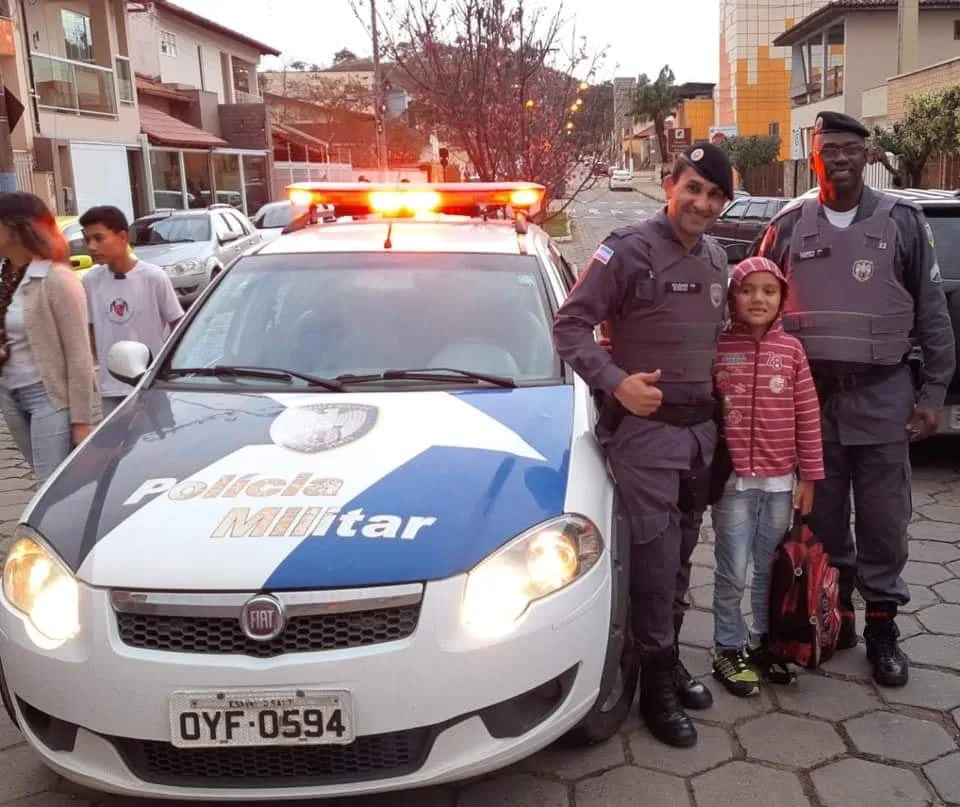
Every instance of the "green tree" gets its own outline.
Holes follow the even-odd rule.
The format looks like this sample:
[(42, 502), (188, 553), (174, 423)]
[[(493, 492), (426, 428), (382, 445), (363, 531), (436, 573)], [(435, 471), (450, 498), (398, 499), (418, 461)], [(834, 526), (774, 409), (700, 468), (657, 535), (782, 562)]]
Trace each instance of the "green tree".
[(918, 187), (922, 182), (923, 171), (928, 161), (935, 153), (960, 151), (960, 84), (947, 88), (907, 98), (903, 120), (885, 129), (875, 127), (872, 138), (873, 146), (898, 156), (901, 179), (910, 187)]
[(780, 137), (775, 135), (769, 136), (749, 135), (751, 136), (736, 136), (722, 140), (719, 145), (727, 154), (733, 166), (737, 171), (746, 191), (751, 191), (747, 185), (749, 181), (749, 173), (751, 169), (767, 165), (778, 161), (781, 144)]
[(336, 65), (356, 60), (357, 58), (356, 54), (347, 48), (343, 48), (335, 53), (333, 57), (333, 64)]
[(675, 85), (675, 76), (669, 65), (664, 65), (655, 81), (651, 81), (645, 72), (639, 76), (634, 96), (632, 114), (636, 121), (653, 121), (661, 159), (666, 163), (668, 159), (668, 146), (665, 125), (666, 118), (673, 114), (681, 99), (679, 89)]

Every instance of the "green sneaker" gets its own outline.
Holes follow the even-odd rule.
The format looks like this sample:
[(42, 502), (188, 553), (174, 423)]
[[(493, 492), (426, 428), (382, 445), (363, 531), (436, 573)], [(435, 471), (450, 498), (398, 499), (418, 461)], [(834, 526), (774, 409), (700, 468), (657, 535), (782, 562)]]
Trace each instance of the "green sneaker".
[(793, 666), (787, 662), (780, 660), (772, 654), (764, 642), (751, 639), (745, 650), (746, 661), (759, 672), (763, 679), (771, 683), (782, 685), (788, 685), (794, 683), (797, 679), (797, 673)]
[(758, 673), (748, 666), (742, 653), (738, 650), (714, 650), (713, 677), (717, 680), (732, 694), (738, 697), (749, 697), (760, 693)]

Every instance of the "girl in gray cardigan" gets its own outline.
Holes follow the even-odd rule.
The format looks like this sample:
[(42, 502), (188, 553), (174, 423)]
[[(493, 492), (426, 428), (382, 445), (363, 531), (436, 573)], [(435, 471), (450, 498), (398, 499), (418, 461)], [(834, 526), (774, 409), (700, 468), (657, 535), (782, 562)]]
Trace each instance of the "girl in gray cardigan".
[(49, 208), (40, 198), (26, 192), (0, 193), (0, 255), (4, 258), (0, 272), (0, 409), (15, 443), (31, 467), (41, 485), (91, 431), (98, 398), (88, 331), (87, 308), (82, 284), (68, 265), (68, 246)]

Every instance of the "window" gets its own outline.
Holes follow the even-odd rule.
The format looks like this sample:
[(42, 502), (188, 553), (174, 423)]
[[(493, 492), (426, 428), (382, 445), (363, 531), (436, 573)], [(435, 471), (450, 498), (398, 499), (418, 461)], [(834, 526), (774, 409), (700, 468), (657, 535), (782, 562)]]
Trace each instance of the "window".
[(161, 244), (205, 242), (210, 240), (210, 228), (209, 219), (206, 214), (168, 216), (160, 218), (145, 218), (134, 223), (129, 230), (130, 242), (134, 247)]
[(769, 123), (768, 128), (768, 136), (779, 136), (780, 132), (779, 122), (775, 121)]
[(90, 18), (73, 10), (61, 9), (61, 19), (64, 35), (66, 57), (71, 60), (89, 63), (94, 63), (93, 41)]
[[(540, 263), (535, 256), (467, 254), (377, 254), (307, 254), (242, 257), (202, 305), (171, 354), (169, 367), (194, 367), (211, 363), (282, 368), (327, 377), (381, 372), (388, 368), (452, 367), (507, 376), (524, 383), (560, 383), (560, 365), (551, 336), (552, 316)], [(230, 322), (219, 356), (211, 355), (210, 334), (222, 322)], [(367, 384), (370, 389), (403, 389), (405, 384), (422, 390), (423, 381)], [(205, 384), (209, 379), (188, 376), (176, 380), (176, 384)], [(253, 387), (270, 382), (242, 379), (228, 382)]]
[(232, 223), (227, 217), (222, 214), (217, 214), (212, 217), (213, 219), (216, 236), (221, 243), (225, 243), (236, 239), (241, 234), (237, 230), (235, 223)]
[(243, 216), (233, 211), (225, 212), (221, 215), (225, 215), (228, 219), (232, 219), (235, 227), (238, 227), (240, 231), (243, 235), (251, 235), (254, 231), (249, 219), (244, 218)]
[(956, 40), (960, 40), (960, 19), (954, 21), (953, 27), (954, 39)]
[(827, 33), (826, 64), (826, 79), (824, 83), (824, 97), (828, 98), (843, 94), (844, 84), (844, 53), (845, 49), (844, 24), (841, 23), (830, 28)]
[(721, 216), (724, 219), (738, 219), (742, 217), (747, 207), (748, 202), (745, 200), (739, 200), (731, 204)]
[(768, 202), (766, 217), (768, 218), (772, 218), (787, 204), (788, 200), (775, 199)]
[(767, 201), (751, 201), (748, 206), (743, 220), (762, 221), (766, 220)]
[(178, 54), (176, 34), (165, 31), (160, 31), (160, 53), (175, 58), (176, 58)]

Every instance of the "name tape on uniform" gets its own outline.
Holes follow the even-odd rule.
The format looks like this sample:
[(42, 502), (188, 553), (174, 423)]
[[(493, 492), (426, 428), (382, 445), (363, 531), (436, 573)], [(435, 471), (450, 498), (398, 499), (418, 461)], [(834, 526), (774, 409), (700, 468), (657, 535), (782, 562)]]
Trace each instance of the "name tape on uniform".
[(698, 282), (685, 282), (667, 281), (664, 286), (666, 293), (689, 294), (700, 294), (703, 290), (702, 284)]

